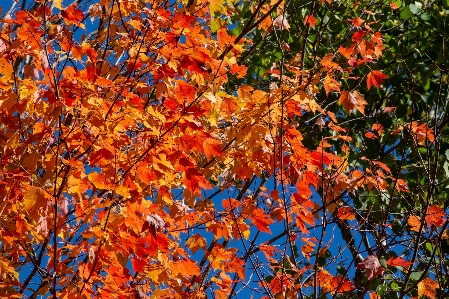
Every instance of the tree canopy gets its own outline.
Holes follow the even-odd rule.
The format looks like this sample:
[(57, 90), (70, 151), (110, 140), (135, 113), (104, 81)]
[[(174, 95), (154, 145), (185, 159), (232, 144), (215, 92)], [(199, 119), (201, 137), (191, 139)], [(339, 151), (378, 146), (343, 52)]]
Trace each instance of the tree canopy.
[(449, 1), (372, 0), (368, 1), (338, 0), (181, 0), (14, 0), (2, 7), (0, 38), (0, 298), (8, 298), (356, 298), (449, 298), (449, 198), (448, 33)]

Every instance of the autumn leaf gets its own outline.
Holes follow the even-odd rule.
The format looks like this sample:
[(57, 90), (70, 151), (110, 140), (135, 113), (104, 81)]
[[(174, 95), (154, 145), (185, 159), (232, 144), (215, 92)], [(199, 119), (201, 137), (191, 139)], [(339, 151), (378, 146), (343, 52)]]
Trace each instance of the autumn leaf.
[(346, 111), (350, 113), (355, 109), (359, 110), (364, 116), (364, 113), (365, 105), (369, 104), (364, 100), (364, 96), (357, 91), (350, 92), (346, 91), (343, 91), (340, 96), (340, 98), (339, 103), (343, 105)]
[(31, 187), (25, 191), (23, 198), (23, 205), (22, 207), (23, 211), (28, 211), (34, 208), (36, 205), (40, 206), (44, 205), (45, 199), (43, 192), (40, 188), (35, 187)]
[(425, 218), (428, 227), (429, 227), (433, 224), (437, 227), (441, 227), (445, 221), (445, 212), (437, 205), (433, 205), (428, 208), (426, 217)]
[(212, 156), (223, 156), (222, 151), (221, 146), (222, 148), (221, 142), (213, 138), (206, 138), (203, 143), (204, 150), (206, 157), (208, 160), (211, 159)]
[(397, 267), (409, 267), (411, 263), (410, 261), (406, 261), (401, 257), (397, 257), (395, 258), (391, 257), (391, 258), (386, 261), (386, 262), (388, 266)]
[(314, 28), (315, 28), (316, 22), (316, 20), (314, 16), (313, 15), (310, 15), (306, 16), (304, 21), (304, 25), (308, 25), (307, 24)]
[(375, 278), (380, 275), (381, 277), (383, 274), (383, 269), (376, 255), (369, 255), (368, 257), (363, 260), (357, 265), (357, 269), (365, 269), (365, 274), (367, 278), (369, 281)]
[(228, 116), (232, 115), (232, 113), (238, 109), (238, 105), (236, 101), (232, 98), (226, 97), (228, 98), (224, 98), (222, 102), (221, 101), (220, 109), (224, 111)]
[(388, 76), (387, 76), (380, 71), (376, 70), (374, 70), (367, 75), (367, 86), (369, 90), (372, 86), (374, 86), (380, 89), (380, 84), (381, 86), (383, 80), (388, 78)]
[(410, 225), (411, 230), (416, 231), (414, 232), (419, 232), (419, 231), (421, 224), (421, 220), (418, 216), (412, 215), (411, 215), (407, 220), (409, 227)]
[(351, 22), (355, 27), (359, 27), (363, 24), (364, 20), (359, 17), (352, 19)]
[(281, 251), (274, 246), (265, 244), (261, 244), (259, 247), (260, 249), (264, 254), (267, 259), (271, 262), (276, 262), (276, 258), (275, 260), (273, 257), (277, 251), (278, 252)]
[(426, 278), (418, 283), (418, 298), (423, 298), (421, 297), (426, 296), (431, 299), (435, 299), (437, 294), (436, 290), (440, 288), (439, 284), (432, 279), (430, 278)]
[(391, 2), (393, 3), (390, 3), (390, 7), (394, 10), (398, 9), (399, 7), (395, 2)]
[(280, 13), (273, 21), (273, 26), (277, 27), (281, 30), (285, 30), (283, 29), (289, 30), (290, 26), (285, 15), (281, 14)]
[(411, 130), (416, 137), (417, 143), (420, 145), (425, 145), (425, 141), (427, 140), (431, 142), (434, 142), (435, 137), (432, 129), (428, 128), (426, 124), (417, 122), (418, 121), (413, 121), (411, 124)]
[(192, 253), (194, 253), (200, 249), (206, 250), (206, 247), (207, 243), (205, 238), (198, 234), (195, 234), (186, 241), (186, 245), (192, 250)]
[(81, 27), (82, 28), (86, 27), (84, 25), (84, 24), (79, 23), (84, 19), (84, 15), (82, 11), (78, 9), (77, 9), (75, 4), (69, 5), (66, 9), (61, 11), (61, 16), (70, 23), (72, 23)]
[(153, 235), (154, 236), (156, 236), (157, 233), (161, 231), (164, 226), (165, 228), (165, 222), (159, 215), (155, 214), (150, 214), (152, 215), (147, 215), (143, 230), (147, 227)]
[(341, 55), (343, 55), (346, 59), (350, 59), (354, 52), (355, 51), (351, 48), (347, 48), (342, 46), (339, 46), (338, 51)]
[(355, 220), (356, 218), (350, 207), (340, 207), (342, 208), (338, 208), (337, 213), (337, 217), (342, 220)]
[(263, 211), (262, 209), (258, 208), (253, 211), (252, 218), (253, 219), (255, 224), (259, 231), (260, 231), (272, 234), (270, 229), (268, 226), (274, 222), (272, 218)]

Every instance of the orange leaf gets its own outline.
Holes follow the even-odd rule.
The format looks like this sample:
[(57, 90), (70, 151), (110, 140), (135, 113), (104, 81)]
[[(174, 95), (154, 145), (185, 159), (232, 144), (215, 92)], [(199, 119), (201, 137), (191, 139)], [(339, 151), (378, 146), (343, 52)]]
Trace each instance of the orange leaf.
[(351, 22), (355, 27), (360, 27), (364, 21), (364, 20), (359, 17), (352, 19)]
[(381, 85), (383, 80), (388, 78), (388, 76), (387, 76), (380, 71), (376, 70), (374, 70), (367, 75), (367, 86), (369, 90), (373, 85), (378, 88), (380, 88), (380, 84)]
[(358, 110), (364, 115), (364, 111), (365, 105), (369, 104), (364, 100), (364, 96), (357, 91), (350, 92), (346, 91), (343, 91), (340, 96), (339, 103), (343, 105), (346, 111), (348, 111), (350, 114), (355, 107)]
[(423, 298), (421, 297), (426, 296), (431, 299), (435, 299), (436, 297), (436, 289), (440, 288), (439, 284), (430, 278), (426, 278), (418, 283), (418, 298)]
[(258, 208), (253, 211), (252, 217), (254, 221), (256, 226), (260, 231), (270, 233), (271, 235), (271, 232), (269, 228), (270, 227), (268, 226), (274, 222), (272, 218), (269, 215), (265, 214), (263, 210), (259, 208)]
[(348, 292), (354, 290), (355, 288), (352, 282), (349, 280), (343, 277), (339, 276), (333, 276), (331, 282), (332, 294)]
[(391, 2), (393, 3), (390, 3), (390, 8), (392, 8), (394, 10), (398, 9), (399, 7), (395, 2)]
[(306, 17), (304, 21), (304, 25), (308, 25), (307, 24), (314, 28), (315, 28), (316, 22), (316, 20), (313, 15), (310, 15), (306, 16)]
[(205, 239), (199, 234), (196, 234), (187, 239), (186, 244), (192, 252), (193, 253), (194, 253), (200, 249), (203, 249), (205, 252), (207, 243)]
[(189, 191), (196, 194), (200, 194), (201, 190), (201, 188), (205, 189), (209, 189), (212, 187), (209, 182), (205, 179), (204, 175), (194, 168), (188, 168), (183, 176), (182, 181), (183, 183)]
[(208, 138), (203, 141), (204, 152), (205, 154), (207, 159), (209, 160), (212, 156), (222, 156), (221, 143), (221, 142), (213, 138)]
[(353, 54), (354, 50), (350, 48), (345, 48), (347, 47), (340, 46), (338, 50), (340, 54), (344, 56), (346, 59), (350, 59), (352, 54)]
[(195, 98), (195, 96), (196, 88), (192, 85), (184, 81), (178, 79), (177, 83), (176, 92), (176, 96), (178, 103), (183, 103), (181, 102), (186, 101), (188, 104), (192, 102)]
[(429, 227), (433, 224), (437, 227), (441, 227), (443, 224), (445, 220), (444, 221), (445, 212), (437, 205), (433, 205), (428, 208), (427, 214), (425, 218), (428, 227)]
[(274, 263), (275, 262), (277, 261), (272, 257), (275, 255), (275, 252), (279, 252), (281, 250), (278, 250), (275, 246), (263, 244), (262, 243), (259, 247), (260, 249), (264, 254), (269, 261)]
[(247, 69), (247, 67), (243, 65), (233, 64), (230, 68), (230, 72), (237, 75), (237, 78), (242, 78), (246, 75)]
[(227, 33), (227, 29), (225, 27), (218, 30), (217, 35), (218, 42), (221, 48), (225, 48), (228, 45), (234, 45), (234, 38)]
[(352, 211), (351, 207), (342, 207), (338, 209), (337, 213), (337, 217), (342, 220), (355, 220), (356, 218), (353, 212)]
[(407, 220), (409, 226), (412, 231), (419, 232), (419, 229), (421, 225), (421, 220), (418, 216), (412, 215)]
[(228, 116), (232, 115), (233, 112), (238, 109), (238, 106), (236, 102), (233, 98), (226, 98), (221, 102), (220, 109), (225, 111), (225, 112)]

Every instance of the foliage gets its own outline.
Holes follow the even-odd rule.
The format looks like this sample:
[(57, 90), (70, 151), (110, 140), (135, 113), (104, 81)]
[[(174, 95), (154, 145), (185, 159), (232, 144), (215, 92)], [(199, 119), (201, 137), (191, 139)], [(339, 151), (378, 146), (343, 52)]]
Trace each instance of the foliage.
[(448, 294), (448, 181), (449, 175), (448, 58), (446, 54), (448, 1), (289, 1), (188, 0), (182, 1), (138, 0), (14, 1), (0, 22), (0, 173), (0, 297), (11, 298), (93, 298), (233, 298), (253, 296), (259, 298), (446, 298)]

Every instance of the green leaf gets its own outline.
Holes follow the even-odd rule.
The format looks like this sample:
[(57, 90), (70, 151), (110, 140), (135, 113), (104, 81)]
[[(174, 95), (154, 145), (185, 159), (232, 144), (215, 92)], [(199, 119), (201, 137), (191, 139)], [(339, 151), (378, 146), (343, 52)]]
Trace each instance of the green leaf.
[(405, 20), (409, 19), (412, 15), (413, 14), (409, 6), (407, 6), (400, 14), (401, 19)]
[(411, 279), (416, 281), (420, 279), (422, 275), (423, 271), (418, 271), (416, 272), (412, 272), (412, 274), (410, 276)]
[(420, 12), (422, 8), (422, 3), (418, 2), (415, 2), (415, 4), (410, 4), (410, 9), (413, 14), (416, 14)]

